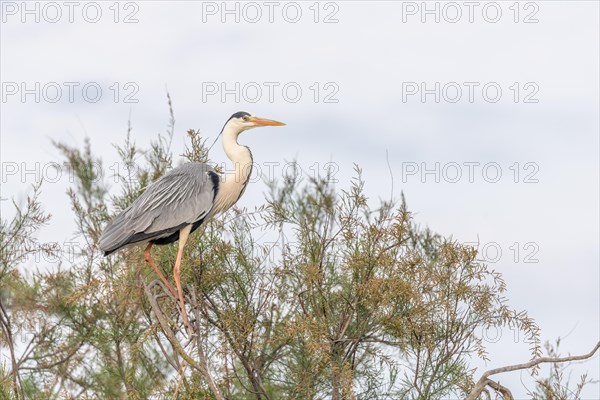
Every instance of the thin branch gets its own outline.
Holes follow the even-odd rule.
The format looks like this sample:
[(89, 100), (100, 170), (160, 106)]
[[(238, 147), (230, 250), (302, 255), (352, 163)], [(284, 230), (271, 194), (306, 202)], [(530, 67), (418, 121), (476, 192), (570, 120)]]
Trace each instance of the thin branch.
[(509, 372), (518, 370), (529, 369), (542, 363), (559, 363), (583, 360), (587, 359), (593, 356), (600, 347), (600, 340), (592, 350), (592, 351), (586, 354), (578, 356), (572, 356), (555, 358), (547, 357), (539, 357), (527, 363), (512, 365), (494, 369), (484, 372), (480, 379), (470, 393), (466, 400), (476, 400), (480, 395), (487, 384), (490, 376), (501, 373)]
[(0, 298), (0, 321), (2, 324), (3, 330), (5, 331), (11, 358), (11, 374), (13, 382), (13, 390), (15, 395), (17, 399), (24, 397), (21, 378), (19, 372), (19, 366), (17, 362), (14, 347), (14, 341), (12, 333), (12, 328), (10, 318)]

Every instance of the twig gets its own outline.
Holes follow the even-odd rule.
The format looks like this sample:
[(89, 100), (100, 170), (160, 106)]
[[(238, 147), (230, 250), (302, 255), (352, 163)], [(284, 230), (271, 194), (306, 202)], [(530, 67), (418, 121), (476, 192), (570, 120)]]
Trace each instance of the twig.
[(179, 376), (179, 377), (172, 399), (175, 400), (177, 399), (178, 393), (184, 378), (185, 370), (187, 367), (187, 365), (185, 363), (185, 361), (178, 372)]

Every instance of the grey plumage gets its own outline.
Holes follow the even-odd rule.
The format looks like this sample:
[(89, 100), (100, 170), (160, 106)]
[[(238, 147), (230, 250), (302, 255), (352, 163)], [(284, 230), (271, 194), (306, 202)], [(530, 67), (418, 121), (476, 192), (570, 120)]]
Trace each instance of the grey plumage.
[[(177, 298), (185, 326), (192, 330), (187, 315), (181, 282), (181, 262), (185, 245), (190, 234), (214, 214), (225, 211), (235, 204), (246, 188), (252, 168), (252, 156), (249, 149), (236, 142), (239, 134), (249, 129), (262, 126), (281, 126), (286, 124), (276, 121), (257, 117), (245, 112), (238, 112), (231, 116), (221, 131), (224, 152), (234, 165), (233, 172), (227, 174), (221, 179), (209, 165), (196, 163), (188, 163), (172, 170), (152, 184), (126, 209), (109, 223), (100, 238), (99, 245), (106, 255), (131, 244), (148, 242), (143, 256), (173, 296)], [(166, 244), (179, 241), (177, 254), (173, 270), (173, 275), (177, 291), (172, 286), (152, 259), (151, 249), (154, 244)]]
[(152, 241), (157, 244), (164, 244), (176, 241), (179, 236), (179, 230), (188, 224), (193, 224), (193, 230), (200, 226), (213, 207), (215, 197), (219, 188), (219, 177), (211, 166), (206, 164), (196, 163), (187, 163), (171, 170), (156, 181), (149, 185), (141, 196), (136, 199), (131, 205), (109, 223), (100, 238), (99, 245), (106, 255), (130, 244)]

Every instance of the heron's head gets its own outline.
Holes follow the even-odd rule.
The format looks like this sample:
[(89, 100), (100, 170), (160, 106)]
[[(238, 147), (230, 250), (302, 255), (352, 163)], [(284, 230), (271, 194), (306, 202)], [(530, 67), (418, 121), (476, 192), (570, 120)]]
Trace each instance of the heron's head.
[(232, 115), (225, 125), (224, 129), (229, 128), (238, 134), (246, 130), (251, 129), (256, 127), (267, 126), (281, 126), (286, 124), (273, 120), (262, 118), (257, 117), (247, 112), (240, 111)]

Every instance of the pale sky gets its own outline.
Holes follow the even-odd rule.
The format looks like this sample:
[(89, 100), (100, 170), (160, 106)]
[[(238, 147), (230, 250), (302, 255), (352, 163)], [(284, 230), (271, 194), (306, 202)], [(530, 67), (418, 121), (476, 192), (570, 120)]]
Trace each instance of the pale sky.
[[(488, 261), (506, 279), (511, 307), (527, 310), (540, 326), (543, 341), (563, 337), (563, 353), (586, 354), (600, 337), (599, 316), (599, 3), (594, 1), (478, 2), (387, 2), (346, 1), (326, 2), (232, 2), (158, 1), (114, 2), (28, 3), (2, 1), (0, 70), (2, 83), (1, 128), (2, 198), (22, 201), (38, 177), (46, 178), (42, 200), (53, 216), (51, 225), (40, 233), (41, 242), (67, 241), (75, 227), (65, 191), (70, 179), (65, 169), (57, 176), (52, 163), (63, 162), (50, 140), (81, 146), (88, 136), (95, 154), (102, 154), (106, 165), (116, 166), (117, 155), (112, 145), (123, 143), (130, 115), (136, 142), (143, 147), (167, 128), (166, 88), (172, 96), (176, 120), (174, 154), (182, 154), (187, 128), (197, 128), (212, 140), (232, 113), (243, 110), (288, 123), (285, 128), (252, 130), (239, 139), (251, 148), (259, 171), (283, 176), (288, 162), (296, 159), (304, 169), (334, 167), (340, 188), (347, 187), (355, 162), (362, 166), (370, 199), (389, 198), (392, 188), (386, 153), (393, 173), (393, 191), (396, 198), (403, 192), (418, 224), (465, 242), (480, 242)], [(490, 346), (492, 362), (475, 364), (487, 369), (529, 360), (528, 344), (508, 330)], [(260, 179), (249, 186), (239, 205), (251, 208), (263, 204), (266, 187)], [(521, 381), (532, 387), (529, 375), (516, 373), (500, 377), (519, 399), (527, 393)], [(574, 369), (600, 379), (598, 357)], [(221, 163), (226, 158), (219, 145), (213, 148), (212, 159)], [(600, 398), (599, 385), (587, 387), (586, 398)], [(0, 202), (4, 219), (13, 213), (9, 200)], [(496, 332), (486, 334), (493, 343)]]

